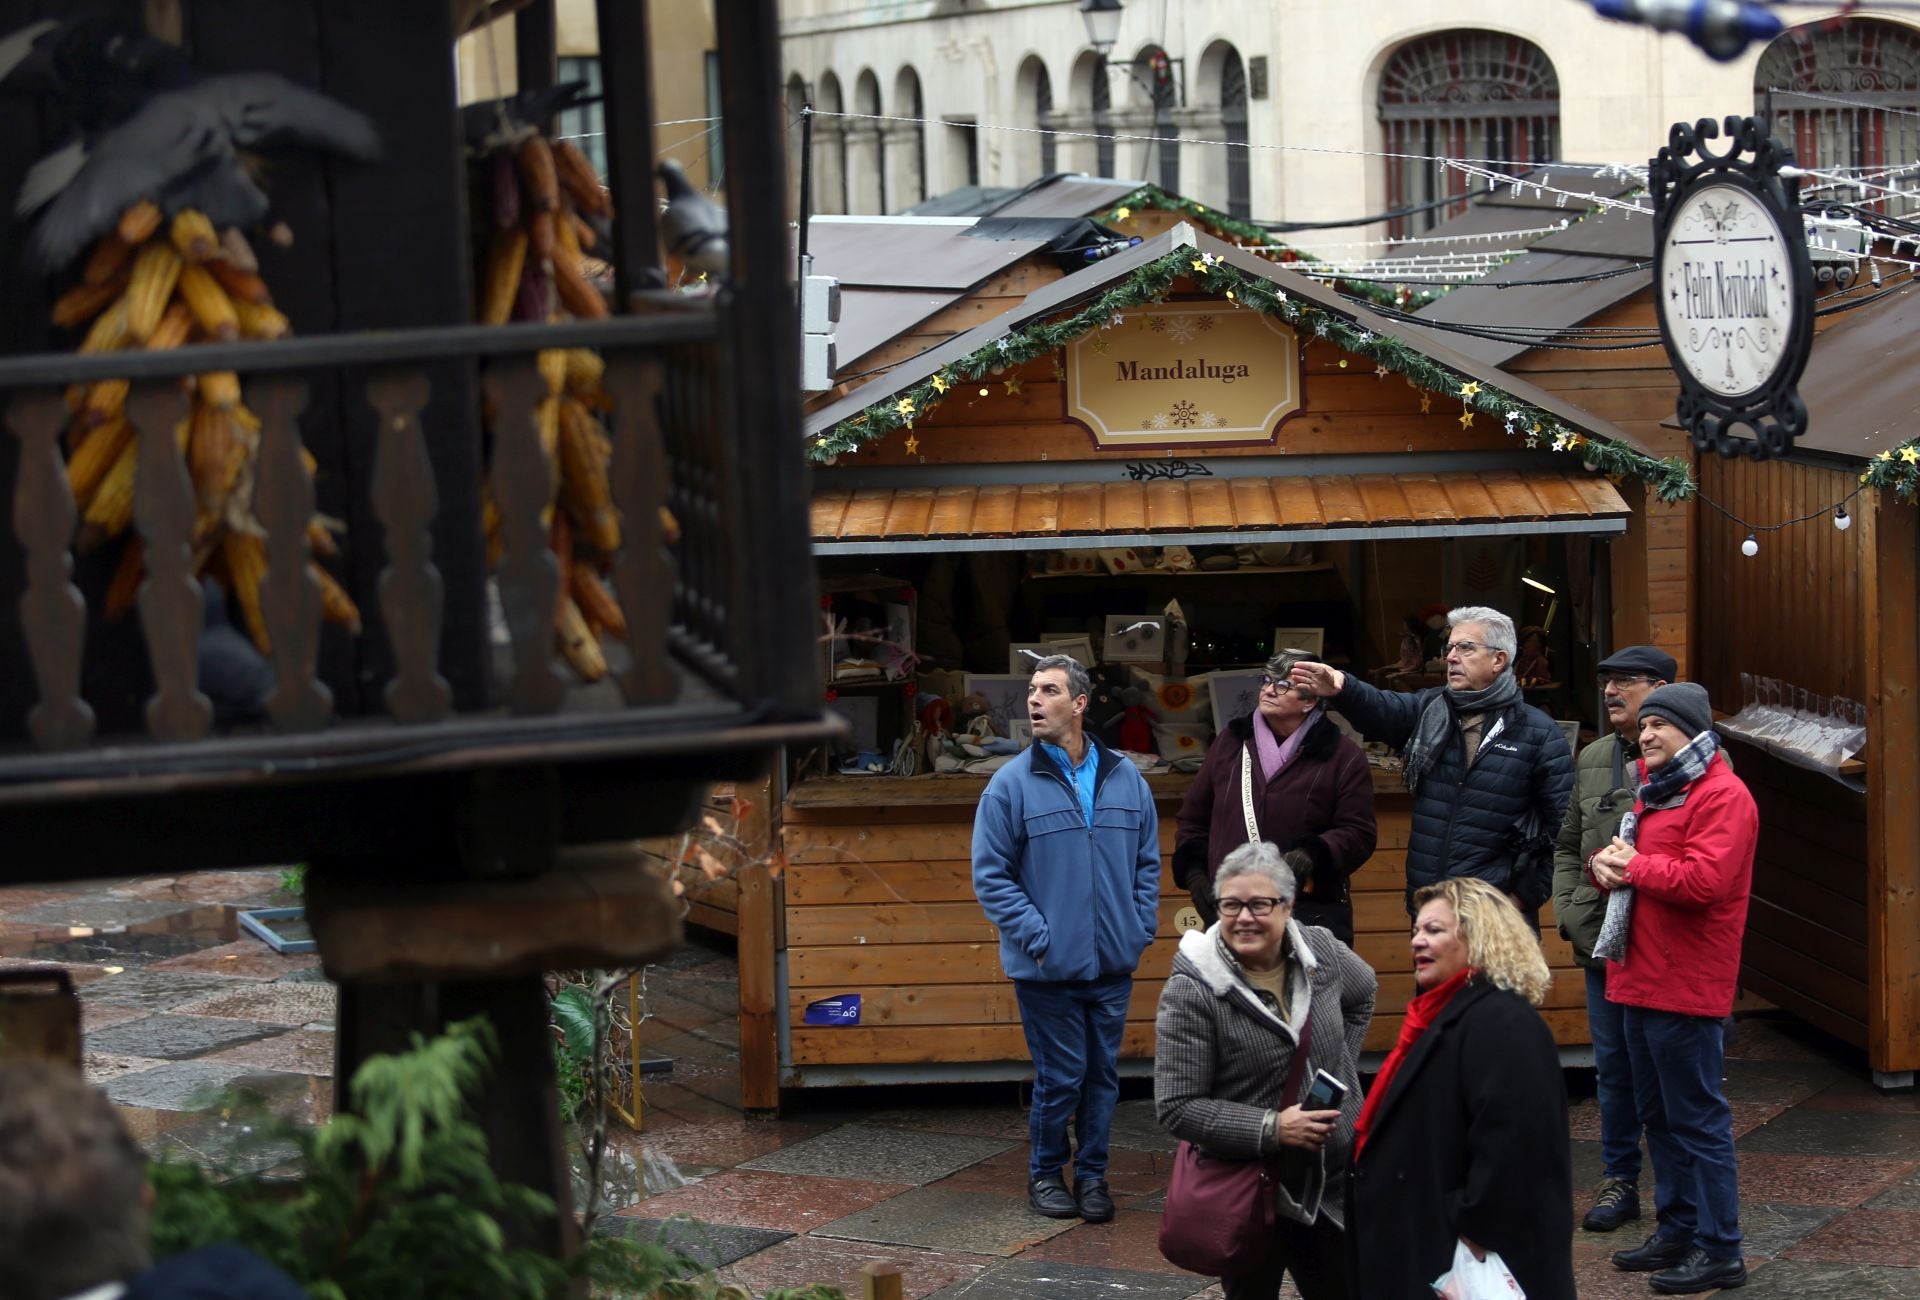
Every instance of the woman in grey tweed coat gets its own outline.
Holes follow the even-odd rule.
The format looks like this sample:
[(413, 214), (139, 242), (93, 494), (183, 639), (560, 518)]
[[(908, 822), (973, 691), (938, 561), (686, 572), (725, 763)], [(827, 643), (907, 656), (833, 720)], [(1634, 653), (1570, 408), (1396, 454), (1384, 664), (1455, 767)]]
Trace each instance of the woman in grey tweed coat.
[[(1376, 985), (1375, 973), (1327, 929), (1294, 923), (1295, 872), (1272, 843), (1245, 844), (1223, 859), (1213, 884), (1222, 917), (1211, 929), (1185, 933), (1157, 1009), (1154, 1101), (1158, 1119), (1168, 1130), (1218, 1158), (1238, 1160), (1279, 1157), (1278, 1224), (1265, 1265), (1245, 1276), (1223, 1279), (1227, 1300), (1275, 1300), (1284, 1274), (1290, 1271), (1304, 1300), (1345, 1300), (1349, 1295), (1342, 1228), (1344, 1177), (1362, 1097), (1355, 1064), (1373, 1013)], [(1318, 1068), (1338, 1079), (1348, 1090), (1338, 1110), (1306, 1111), (1284, 1094), (1303, 1026), (1312, 1027), (1298, 1089), (1304, 1094)]]

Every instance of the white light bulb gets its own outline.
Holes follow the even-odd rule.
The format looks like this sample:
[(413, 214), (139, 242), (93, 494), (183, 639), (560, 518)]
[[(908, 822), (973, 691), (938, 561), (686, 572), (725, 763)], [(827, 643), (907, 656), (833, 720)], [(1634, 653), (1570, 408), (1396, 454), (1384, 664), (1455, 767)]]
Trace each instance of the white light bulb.
[(1851, 517), (1843, 506), (1836, 506), (1833, 522), (1835, 528), (1841, 531), (1845, 531), (1850, 527)]
[(1743, 555), (1749, 557), (1757, 556), (1759, 549), (1759, 542), (1755, 533), (1750, 533), (1742, 543), (1740, 548)]

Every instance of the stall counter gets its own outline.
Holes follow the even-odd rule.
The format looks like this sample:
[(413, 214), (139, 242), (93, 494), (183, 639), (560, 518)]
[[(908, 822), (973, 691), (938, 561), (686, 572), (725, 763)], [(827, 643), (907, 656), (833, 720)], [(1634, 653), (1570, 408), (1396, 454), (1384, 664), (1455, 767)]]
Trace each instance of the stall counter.
[[(971, 822), (987, 778), (957, 775), (902, 778), (824, 777), (796, 784), (785, 801), (780, 835), (785, 858), (774, 938), (785, 1015), (779, 1054), (782, 1086), (869, 1081), (1018, 1077), (1029, 1068), (1012, 984), (1000, 971), (996, 933), (974, 900), (970, 872)], [(1381, 974), (1378, 1008), (1365, 1045), (1369, 1053), (1383, 1053), (1395, 1042), (1412, 989), (1404, 895), (1410, 801), (1397, 773), (1374, 769), (1379, 846), (1353, 880), (1357, 952)], [(1189, 896), (1170, 874), (1175, 814), (1193, 779), (1184, 773), (1148, 776), (1158, 808), (1163, 865), (1159, 933), (1140, 961), (1122, 1052), (1137, 1073), (1152, 1059), (1155, 1006), (1172, 961)], [(1544, 1014), (1567, 1058), (1578, 1061), (1587, 1042), (1583, 976), (1553, 924), (1550, 905), (1543, 916), (1544, 946), (1555, 976)], [(859, 995), (858, 1021), (808, 1024), (809, 1005)], [(753, 957), (742, 948), (743, 973)]]

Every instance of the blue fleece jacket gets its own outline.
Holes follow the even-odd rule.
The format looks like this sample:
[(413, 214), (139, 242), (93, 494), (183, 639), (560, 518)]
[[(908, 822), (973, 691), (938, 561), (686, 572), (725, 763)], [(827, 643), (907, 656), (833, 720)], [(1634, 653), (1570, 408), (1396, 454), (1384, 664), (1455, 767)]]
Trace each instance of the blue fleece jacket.
[(1000, 936), (1000, 964), (1010, 979), (1049, 982), (1076, 981), (1132, 972), (1158, 929), (1160, 866), (1157, 815), (1150, 789), (1131, 760), (1099, 746), (1092, 826), (1089, 830), (1076, 794), (1057, 764), (1046, 759), (1037, 743), (993, 774), (977, 810), (972, 843), (972, 867), (975, 895)]

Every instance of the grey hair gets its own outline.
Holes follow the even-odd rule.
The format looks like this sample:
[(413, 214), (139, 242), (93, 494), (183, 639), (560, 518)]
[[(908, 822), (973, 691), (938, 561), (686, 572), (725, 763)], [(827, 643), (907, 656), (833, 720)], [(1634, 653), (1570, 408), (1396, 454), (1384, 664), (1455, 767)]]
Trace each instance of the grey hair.
[(1070, 697), (1091, 696), (1091, 677), (1085, 666), (1070, 656), (1062, 654), (1053, 654), (1037, 659), (1031, 670), (1030, 677), (1044, 671), (1057, 670), (1064, 671), (1067, 676)]
[(1488, 648), (1506, 653), (1511, 661), (1517, 653), (1518, 646), (1514, 624), (1508, 616), (1489, 607), (1464, 606), (1450, 610), (1447, 617), (1449, 628), (1468, 623), (1479, 624), (1486, 628), (1485, 643)]
[(1281, 901), (1291, 906), (1296, 897), (1297, 886), (1294, 872), (1277, 846), (1265, 841), (1244, 844), (1228, 853), (1217, 870), (1214, 882), (1214, 893), (1217, 898), (1221, 886), (1230, 879), (1245, 875), (1261, 875), (1271, 880)]
[(1266, 674), (1286, 680), (1295, 664), (1317, 661), (1316, 656), (1302, 649), (1284, 648), (1276, 647), (1275, 651), (1267, 661), (1265, 668)]

